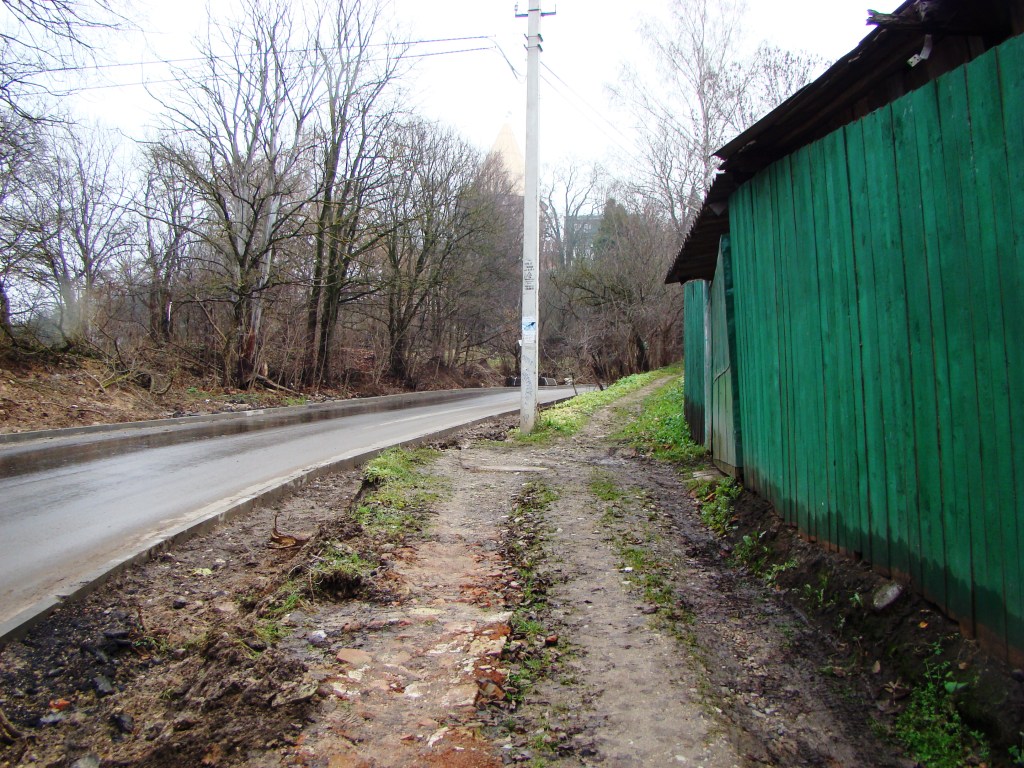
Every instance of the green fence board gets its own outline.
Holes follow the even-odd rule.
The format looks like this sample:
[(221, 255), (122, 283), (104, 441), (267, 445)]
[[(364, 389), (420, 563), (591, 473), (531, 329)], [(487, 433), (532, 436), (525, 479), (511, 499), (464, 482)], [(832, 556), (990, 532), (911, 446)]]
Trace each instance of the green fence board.
[[(1019, 152), (1024, 145), (1024, 46), (1015, 43), (1002, 46), (998, 51), (1000, 92), (1002, 99), (1004, 132), (1008, 166), (1010, 183), (1006, 198), (1010, 209), (1008, 220), (1002, 225), (1007, 232), (1006, 251), (1000, 254), (1000, 266), (1005, 339), (1008, 351), (1024, 337), (1024, 249), (1024, 186), (1019, 183), (1021, 176)], [(1024, 637), (1024, 503), (1024, 355), (1010, 351), (1006, 358), (1012, 451), (1012, 472), (1008, 482), (1014, 490), (1013, 513), (1007, 532), (1007, 539), (1014, 555), (1007, 561), (1016, 565), (1016, 576), (1008, 572), (1007, 631), (1009, 639)], [(1016, 548), (1011, 545), (1014, 526), (1016, 530)]]
[(706, 372), (705, 321), (708, 290), (706, 281), (691, 281), (684, 287), (684, 410), (687, 423), (693, 440), (701, 445), (704, 441), (706, 402)]
[(985, 58), (968, 70), (968, 103), (972, 119), (970, 125), (976, 172), (975, 206), (980, 230), (978, 244), (981, 254), (992, 254), (994, 258), (978, 258), (980, 295), (976, 301), (977, 312), (984, 318), (984, 334), (978, 347), (980, 403), (979, 421), (982, 437), (981, 455), (985, 498), (993, 500), (983, 510), (988, 584), (979, 585), (978, 610), (981, 615), (994, 617), (986, 623), (986, 631), (1005, 637), (1007, 614), (1002, 598), (1011, 589), (1017, 589), (1014, 551), (1007, 547), (1005, 534), (994, 538), (1006, 510), (1015, 508), (1012, 484), (1009, 384), (1005, 362), (1008, 345), (1001, 296), (1003, 255), (1012, 249), (1011, 227), (1009, 161), (1004, 137), (1002, 101), (999, 84), (999, 65), (996, 56)]
[(832, 162), (825, 163), (825, 181), (833, 236), (828, 251), (836, 281), (836, 290), (833, 300), (837, 309), (836, 320), (841, 326), (837, 334), (839, 353), (837, 370), (842, 376), (831, 393), (853, 390), (850, 397), (834, 397), (840, 417), (840, 428), (837, 435), (843, 449), (845, 483), (837, 492), (838, 518), (843, 529), (846, 550), (860, 556), (868, 550), (866, 440), (862, 397), (857, 396), (856, 385), (862, 378), (859, 316), (856, 310), (856, 278), (853, 255), (853, 231), (850, 192), (851, 186), (847, 164), (834, 161), (847, 155), (845, 132), (836, 131), (822, 141), (825, 157), (832, 158)]
[[(875, 276), (878, 286), (876, 308), (879, 336), (874, 342), (878, 350), (881, 375), (878, 383), (882, 413), (882, 430), (885, 435), (910, 435), (911, 381), (908, 364), (907, 303), (899, 202), (898, 195), (875, 195), (871, 197), (871, 220), (875, 260)], [(884, 440), (880, 448), (885, 473), (888, 564), (895, 573), (908, 575), (910, 571), (907, 516), (908, 504), (917, 502), (908, 498), (912, 481), (908, 474), (909, 461), (889, 453), (907, 451), (909, 446), (903, 441)], [(888, 106), (874, 114), (873, 119), (865, 122), (866, 144), (872, 148), (867, 157), (873, 188), (878, 189), (897, 190), (892, 108)]]
[(814, 253), (816, 257), (812, 260), (815, 276), (813, 289), (817, 300), (820, 326), (820, 375), (818, 385), (818, 405), (822, 414), (820, 440), (824, 450), (820, 459), (820, 516), (824, 521), (819, 527), (819, 537), (836, 549), (844, 548), (837, 513), (839, 507), (837, 495), (841, 486), (837, 478), (840, 468), (837, 459), (843, 434), (837, 433), (838, 407), (839, 403), (826, 395), (841, 383), (842, 377), (837, 373), (839, 348), (837, 329), (841, 327), (836, 319), (837, 305), (835, 291), (837, 277), (830, 255), (830, 248), (835, 236), (832, 230), (829, 200), (826, 194), (813, 194), (814, 190), (826, 188), (827, 182), (823, 169), (827, 166), (824, 142), (808, 147), (807, 186), (811, 193), (812, 218), (814, 222)]
[(947, 322), (947, 338), (953, 411), (952, 416), (954, 470), (959, 481), (959, 492), (944, 495), (944, 509), (951, 510), (950, 530), (959, 531), (967, 546), (960, 541), (953, 542), (949, 560), (953, 567), (951, 575), (956, 582), (950, 592), (954, 613), (969, 619), (973, 616), (974, 597), (971, 585), (978, 568), (984, 568), (984, 563), (973, 562), (978, 517), (972, 514), (977, 508), (982, 490), (980, 479), (980, 435), (978, 427), (978, 393), (975, 354), (976, 344), (971, 282), (974, 278), (974, 265), (968, 262), (969, 233), (961, 171), (965, 162), (971, 167), (971, 149), (963, 131), (963, 121), (951, 121), (947, 116), (964, 114), (967, 107), (966, 84), (962, 69), (937, 81), (941, 126), (941, 141), (946, 181), (944, 198), (936, 202), (945, 215), (940, 219), (939, 230)]
[[(932, 316), (928, 269), (908, 265), (905, 259), (899, 259), (906, 267), (904, 275), (907, 304), (907, 342), (909, 354), (909, 396), (908, 413), (912, 437), (913, 462), (907, 464), (907, 484), (913, 495), (906, 514), (909, 574), (930, 599), (941, 602), (945, 595), (943, 568), (928, 567), (928, 552), (945, 552), (940, 526), (923, 525), (917, 510), (938, 510), (941, 506), (941, 479), (938, 469), (938, 433), (936, 428), (935, 361), (932, 346)], [(925, 254), (926, 246), (922, 178), (922, 161), (918, 153), (918, 130), (922, 122), (927, 130), (928, 118), (919, 114), (922, 99), (916, 95), (893, 106), (894, 145), (905, 148), (905, 161), (895, 164), (898, 209), (901, 213), (903, 252)], [(934, 98), (926, 92), (924, 96)]]
[[(928, 438), (919, 438), (917, 442), (919, 461), (929, 468), (925, 471), (919, 470), (919, 482), (928, 486), (922, 488), (922, 538), (925, 554), (923, 591), (942, 606), (948, 604), (947, 579), (953, 567), (948, 561), (947, 531), (952, 536), (943, 519), (944, 498), (956, 488), (952, 443), (951, 410), (952, 396), (950, 390), (946, 334), (946, 315), (941, 276), (940, 248), (936, 236), (941, 214), (937, 203), (945, 188), (941, 154), (935, 139), (939, 124), (937, 88), (931, 83), (910, 96), (914, 103), (916, 156), (920, 179), (921, 213), (924, 241), (920, 263), (921, 280), (927, 284), (928, 317), (923, 320), (921, 347), (929, 345), (932, 362), (931, 388), (934, 392), (934, 412), (922, 402), (918, 415), (921, 421), (918, 431), (934, 434), (934, 443)], [(925, 391), (925, 381), (919, 381), (918, 392)], [(923, 348), (917, 358), (922, 361), (926, 353)], [(909, 189), (906, 194), (913, 195), (915, 190)]]

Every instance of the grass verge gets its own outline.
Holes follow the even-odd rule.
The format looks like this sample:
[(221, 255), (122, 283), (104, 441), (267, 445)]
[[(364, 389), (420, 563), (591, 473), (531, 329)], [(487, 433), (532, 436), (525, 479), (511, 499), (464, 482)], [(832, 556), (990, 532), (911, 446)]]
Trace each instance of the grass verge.
[(359, 524), (354, 537), (351, 530), (339, 530), (337, 536), (312, 543), (306, 553), (305, 560), (275, 592), (258, 607), (254, 633), (265, 645), (272, 645), (288, 634), (284, 621), (285, 616), (300, 607), (306, 600), (320, 598), (339, 600), (375, 593), (374, 576), (382, 570), (377, 550), (380, 543), (400, 543), (410, 536), (426, 530), (428, 514), (445, 489), (439, 479), (424, 470), (439, 455), (439, 451), (423, 448), (409, 450), (396, 448), (385, 451), (367, 463), (363, 470), (364, 488), (350, 512), (351, 520)]
[[(645, 399), (640, 414), (615, 436), (640, 451), (655, 458), (679, 464), (690, 464), (706, 456), (706, 450), (690, 438), (685, 420), (683, 383), (681, 377), (676, 376), (666, 383)], [(678, 373), (674, 368), (665, 371), (674, 374)]]
[[(591, 474), (589, 488), (598, 500), (605, 502), (600, 521), (612, 542), (619, 560), (619, 567), (625, 578), (650, 606), (655, 624), (689, 644), (693, 641), (687, 628), (693, 621), (693, 615), (680, 598), (674, 586), (673, 578), (674, 568), (656, 553), (657, 532), (650, 525), (657, 517), (657, 513), (643, 494), (620, 488), (608, 473), (598, 470)], [(625, 522), (627, 517), (634, 519), (630, 525)]]
[(585, 393), (546, 409), (540, 413), (533, 431), (528, 435), (522, 435), (518, 428), (512, 430), (511, 436), (518, 441), (530, 444), (543, 443), (555, 436), (570, 436), (575, 434), (586, 424), (589, 417), (597, 410), (671, 373), (672, 369), (663, 370), (631, 375), (619, 380), (604, 390)]

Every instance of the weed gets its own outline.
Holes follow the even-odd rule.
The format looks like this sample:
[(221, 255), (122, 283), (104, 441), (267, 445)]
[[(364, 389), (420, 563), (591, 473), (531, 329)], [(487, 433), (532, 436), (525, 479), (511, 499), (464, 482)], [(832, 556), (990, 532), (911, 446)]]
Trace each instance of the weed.
[(1024, 766), (1024, 744), (1024, 730), (1018, 734), (1020, 742), (1020, 745), (1011, 745), (1008, 750), (1009, 757), (1010, 757), (1014, 766)]
[(294, 579), (289, 579), (277, 589), (267, 606), (262, 612), (263, 616), (274, 619), (278, 619), (296, 610), (302, 602), (302, 592), (303, 586), (301, 582)]
[(288, 635), (288, 631), (276, 618), (266, 618), (258, 621), (254, 626), (253, 630), (255, 635), (268, 646), (276, 643)]
[(361, 591), (372, 570), (377, 566), (377, 562), (366, 559), (357, 552), (338, 542), (328, 542), (319, 553), (313, 556), (313, 562), (307, 571), (307, 584), (310, 592), (330, 593), (337, 598), (355, 597)]
[(829, 577), (825, 572), (819, 575), (817, 584), (804, 584), (801, 589), (802, 596), (809, 605), (814, 609), (820, 611), (833, 607), (835, 604), (835, 600), (828, 597)]
[(559, 498), (557, 492), (543, 482), (537, 481), (525, 484), (515, 498), (510, 517), (510, 526), (505, 539), (506, 554), (516, 569), (522, 595), (510, 620), (511, 636), (521, 642), (506, 682), (506, 698), (518, 707), (541, 676), (551, 673), (554, 649), (548, 646), (544, 640), (549, 634), (541, 618), (547, 605), (549, 580), (539, 572), (538, 565), (543, 556), (543, 544), (546, 531), (543, 518), (546, 508)]
[(687, 485), (699, 504), (699, 515), (706, 526), (713, 532), (720, 536), (725, 536), (735, 527), (732, 518), (732, 504), (742, 491), (742, 487), (729, 477), (720, 479), (692, 480)]
[(954, 768), (987, 760), (989, 749), (982, 735), (969, 729), (962, 720), (956, 706), (954, 694), (966, 685), (955, 679), (948, 662), (929, 660), (925, 664), (925, 677), (923, 682), (911, 691), (908, 705), (895, 721), (894, 734), (907, 748), (915, 760), (927, 768)]
[(787, 571), (794, 569), (798, 565), (795, 557), (781, 563), (770, 563), (771, 549), (761, 541), (768, 532), (761, 532), (755, 537), (748, 534), (744, 535), (739, 543), (734, 547), (731, 561), (733, 565), (741, 565), (745, 567), (755, 576), (759, 578), (768, 586), (774, 589), (777, 585), (778, 577)]
[(592, 473), (590, 484), (590, 490), (599, 500), (613, 502), (620, 501), (626, 494), (620, 489), (611, 475), (605, 472), (600, 471), (596, 471)]
[(760, 541), (766, 532), (761, 532), (756, 537), (749, 534), (744, 535), (739, 543), (734, 547), (731, 560), (733, 565), (745, 567), (753, 573), (759, 576), (764, 572), (768, 556), (770, 552), (769, 548)]

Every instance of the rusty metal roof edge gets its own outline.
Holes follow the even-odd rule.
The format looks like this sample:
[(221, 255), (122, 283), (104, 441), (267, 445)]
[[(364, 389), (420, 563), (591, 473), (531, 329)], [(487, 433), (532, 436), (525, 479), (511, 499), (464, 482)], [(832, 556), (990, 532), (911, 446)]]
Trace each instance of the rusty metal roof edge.
[[(884, 37), (888, 31), (882, 27), (877, 27), (865, 35), (853, 49), (838, 59), (818, 77), (798, 90), (774, 109), (769, 112), (744, 131), (716, 151), (714, 156), (726, 161), (750, 146), (756, 144), (758, 137), (771, 127), (781, 122), (790, 113), (799, 108), (804, 100), (833, 79), (858, 60), (868, 50), (875, 45), (879, 37)], [(891, 15), (901, 15), (914, 6), (917, 0), (906, 0)]]
[[(727, 227), (728, 199), (739, 186), (736, 176), (730, 172), (724, 171), (716, 175), (705, 197), (700, 211), (687, 232), (679, 251), (665, 279), (665, 284), (684, 282), (683, 259), (686, 251), (705, 229), (718, 228), (722, 226), (721, 218), (726, 216)], [(708, 277), (694, 277), (690, 279), (711, 279)], [(704, 275), (704, 270), (692, 270), (699, 271)]]

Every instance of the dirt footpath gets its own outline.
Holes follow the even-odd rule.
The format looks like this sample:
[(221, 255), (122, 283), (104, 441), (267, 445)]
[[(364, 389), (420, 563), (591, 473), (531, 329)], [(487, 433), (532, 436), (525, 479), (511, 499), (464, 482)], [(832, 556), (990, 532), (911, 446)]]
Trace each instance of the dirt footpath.
[[(643, 396), (636, 394), (597, 415), (579, 436), (537, 447), (505, 441), (506, 422), (473, 430), (446, 444), (429, 469), (443, 489), (428, 512), (423, 533), (396, 539), (369, 536), (352, 517), (361, 482), (352, 472), (318, 480), (288, 501), (174, 549), (118, 578), (79, 605), (69, 606), (0, 656), (0, 766), (356, 766), (708, 766), (905, 766), (871, 729), (876, 703), (859, 682), (830, 674), (835, 645), (769, 588), (728, 568), (722, 545), (702, 526), (679, 472), (638, 457), (608, 438)], [(311, 573), (326, 541), (355, 563), (371, 563), (349, 581), (313, 591)], [(281, 603), (286, 584), (297, 598)]]

